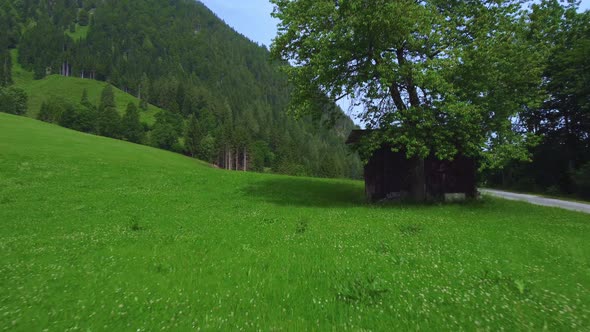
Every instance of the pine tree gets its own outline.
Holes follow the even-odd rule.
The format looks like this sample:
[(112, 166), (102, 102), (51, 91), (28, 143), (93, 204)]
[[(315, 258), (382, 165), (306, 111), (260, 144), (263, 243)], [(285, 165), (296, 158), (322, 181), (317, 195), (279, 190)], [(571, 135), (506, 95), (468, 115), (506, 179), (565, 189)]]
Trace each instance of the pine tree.
[(95, 108), (91, 105), (91, 107), (87, 107), (83, 106), (78, 111), (78, 125), (77, 130), (90, 133), (95, 132), (96, 126), (96, 112)]
[(13, 82), (12, 79), (12, 60), (9, 51), (0, 51), (0, 87), (10, 86)]
[(97, 132), (99, 135), (114, 138), (120, 138), (120, 134), (121, 118), (119, 114), (116, 109), (111, 107), (108, 107), (98, 112), (97, 119)]
[(87, 11), (85, 9), (81, 9), (78, 14), (78, 24), (81, 26), (87, 26), (89, 23), (89, 15)]
[(85, 132), (95, 132), (96, 130), (97, 115), (96, 106), (89, 101), (87, 89), (84, 89), (82, 95), (80, 103), (81, 107), (79, 111), (79, 119), (80, 125), (78, 130)]
[(148, 78), (145, 72), (142, 76), (138, 89), (138, 97), (140, 100), (140, 108), (144, 111), (148, 109), (149, 93), (150, 87), (150, 83)]
[(104, 136), (115, 138), (120, 138), (121, 117), (117, 111), (115, 102), (113, 88), (109, 83), (103, 90), (101, 94), (101, 100), (98, 111), (96, 129), (98, 134)]
[(87, 89), (85, 88), (84, 88), (81, 99), (80, 104), (87, 107), (92, 105), (89, 100), (88, 95)]
[(46, 69), (44, 65), (43, 67), (43, 64), (39, 62), (34, 65), (34, 79), (38, 80), (44, 78), (46, 75)]
[(208, 162), (214, 162), (217, 153), (216, 146), (216, 141), (214, 135), (208, 134), (202, 138), (200, 143), (200, 147), (198, 156), (199, 158)]
[(37, 115), (37, 119), (46, 122), (51, 122), (51, 117), (48, 104), (46, 101), (43, 101), (39, 112)]
[(195, 157), (199, 153), (201, 140), (202, 140), (203, 136), (196, 118), (195, 115), (190, 115), (187, 125), (185, 133), (185, 147), (190, 156)]
[(37, 118), (42, 121), (53, 123), (58, 123), (60, 120), (67, 106), (67, 102), (61, 98), (52, 96), (45, 100), (42, 104), (39, 112)]
[(58, 120), (58, 124), (61, 126), (72, 129), (77, 130), (79, 130), (79, 119), (77, 111), (74, 107), (73, 105), (66, 105)]
[(152, 130), (151, 135), (152, 145), (163, 149), (170, 150), (174, 147), (178, 140), (173, 127), (170, 123), (166, 122), (159, 122), (157, 121), (154, 125), (154, 129)]
[(81, 99), (81, 104), (84, 104), (89, 102), (87, 89), (85, 88), (84, 87)]
[(144, 133), (143, 132), (143, 127), (140, 121), (139, 112), (137, 108), (134, 103), (129, 103), (125, 114), (122, 119), (122, 134), (123, 138), (131, 142), (138, 143), (142, 141)]
[(114, 92), (112, 86), (113, 85), (108, 84), (103, 90), (101, 94), (101, 99), (99, 107), (99, 110), (102, 110), (108, 107), (115, 108), (116, 108)]

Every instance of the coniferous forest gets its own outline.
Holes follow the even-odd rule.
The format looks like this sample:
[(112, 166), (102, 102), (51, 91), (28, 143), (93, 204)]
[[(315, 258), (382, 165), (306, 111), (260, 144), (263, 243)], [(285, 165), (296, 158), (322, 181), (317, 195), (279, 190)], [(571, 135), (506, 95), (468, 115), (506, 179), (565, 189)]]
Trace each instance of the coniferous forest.
[[(190, 155), (228, 169), (277, 172), (285, 174), (330, 177), (360, 177), (362, 167), (359, 158), (348, 150), (343, 142), (354, 125), (335, 104), (320, 117), (304, 117), (296, 119), (285, 112), (290, 96), (290, 89), (285, 76), (278, 70), (279, 64), (271, 62), (266, 46), (258, 45), (233, 30), (201, 3), (190, 0), (161, 1), (99, 0), (18, 1), (0, 0), (0, 27), (3, 32), (0, 38), (0, 84), (5, 87), (0, 97), (20, 102), (21, 108), (5, 112), (25, 114), (26, 95), (12, 86), (10, 50), (18, 49), (18, 62), (24, 69), (34, 73), (34, 79), (39, 80), (51, 75), (82, 78), (106, 82), (138, 98), (138, 105), (131, 104), (127, 109), (116, 109), (112, 87), (105, 87), (98, 104), (91, 104), (86, 96), (75, 96), (81, 101), (75, 105), (58, 97), (48, 96), (38, 110), (31, 110), (38, 118), (74, 129), (150, 145)], [(161, 109), (153, 123), (140, 123), (138, 119), (149, 103)]]

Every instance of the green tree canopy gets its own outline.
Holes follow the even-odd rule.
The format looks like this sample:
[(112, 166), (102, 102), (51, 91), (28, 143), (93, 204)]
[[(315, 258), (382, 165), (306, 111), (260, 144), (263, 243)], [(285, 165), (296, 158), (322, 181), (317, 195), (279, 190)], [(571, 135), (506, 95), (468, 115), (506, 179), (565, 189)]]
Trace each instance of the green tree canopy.
[(271, 48), (274, 58), (290, 63), (284, 67), (294, 87), (290, 110), (297, 114), (308, 114), (327, 109), (329, 103), (349, 96), (363, 109), (360, 117), (370, 128), (379, 129), (371, 141), (373, 149), (385, 142), (406, 151), (409, 157), (424, 157), (434, 152), (440, 159), (452, 159), (458, 152), (475, 157), (486, 156), (489, 164), (500, 164), (505, 160), (497, 156), (527, 158), (528, 136), (514, 133), (511, 120), (524, 106), (539, 102), (541, 96), (536, 88), (540, 85), (541, 57), (524, 37), (526, 16), (519, 0), (452, 1), (326, 0), (271, 0), (275, 5), (274, 16), (280, 20), (279, 33)]

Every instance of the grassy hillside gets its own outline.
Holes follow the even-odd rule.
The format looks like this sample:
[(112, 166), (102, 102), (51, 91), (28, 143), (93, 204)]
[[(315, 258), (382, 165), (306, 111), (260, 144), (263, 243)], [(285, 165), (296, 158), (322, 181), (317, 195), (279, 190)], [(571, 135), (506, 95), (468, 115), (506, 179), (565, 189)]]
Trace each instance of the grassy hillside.
[[(66, 77), (58, 75), (52, 75), (40, 80), (33, 80), (33, 73), (25, 70), (19, 64), (17, 50), (11, 50), (13, 61), (13, 78), (15, 86), (25, 90), (29, 97), (28, 106), (28, 116), (33, 117), (39, 112), (42, 102), (50, 96), (57, 96), (73, 103), (79, 103), (84, 89), (87, 89), (89, 99), (93, 104), (98, 105), (101, 93), (106, 84), (105, 82), (75, 77)], [(123, 113), (130, 102), (139, 105), (139, 100), (135, 97), (121, 90), (114, 87), (115, 99), (119, 111)], [(149, 104), (148, 111), (141, 111), (141, 120), (149, 124), (154, 122), (154, 115), (161, 109)]]
[(588, 215), (520, 203), (488, 199), (479, 203), (443, 206), (371, 206), (364, 204), (362, 182), (289, 177), (218, 170), (196, 160), (159, 150), (77, 132), (22, 117), (0, 115), (0, 326), (14, 330), (184, 330), (201, 328), (211, 330), (500, 330), (584, 330), (590, 326), (590, 219)]

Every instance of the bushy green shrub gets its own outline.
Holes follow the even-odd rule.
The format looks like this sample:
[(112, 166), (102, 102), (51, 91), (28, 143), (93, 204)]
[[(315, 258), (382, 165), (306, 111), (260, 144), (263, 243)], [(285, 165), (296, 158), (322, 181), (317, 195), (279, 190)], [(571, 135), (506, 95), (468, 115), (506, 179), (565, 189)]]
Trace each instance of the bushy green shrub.
[(24, 90), (18, 88), (12, 87), (8, 87), (4, 88), (0, 88), (0, 112), (18, 115), (22, 115), (26, 113), (27, 107), (27, 103), (28, 97)]
[[(37, 118), (42, 121), (53, 123), (61, 123), (62, 116), (66, 109), (70, 108), (72, 106), (62, 98), (52, 96), (43, 101), (39, 113), (37, 114)], [(67, 118), (71, 115), (66, 115)], [(70, 121), (68, 119), (66, 122)]]
[(93, 107), (89, 107), (81, 104), (73, 104), (64, 99), (59, 97), (51, 96), (43, 102), (36, 119), (47, 122), (59, 124), (61, 126), (83, 132), (94, 133), (96, 126), (96, 111)]

